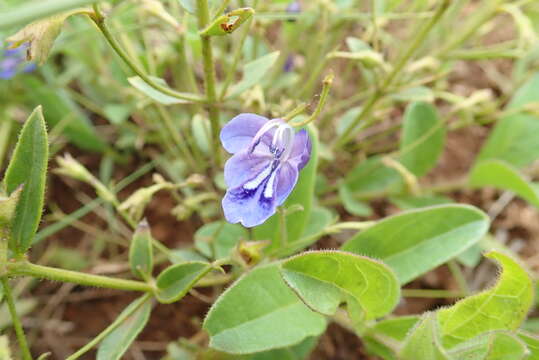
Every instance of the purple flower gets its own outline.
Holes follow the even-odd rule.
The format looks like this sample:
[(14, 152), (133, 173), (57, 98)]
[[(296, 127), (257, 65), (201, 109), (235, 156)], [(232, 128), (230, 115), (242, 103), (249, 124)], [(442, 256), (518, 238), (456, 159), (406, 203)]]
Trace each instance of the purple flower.
[(301, 4), (298, 2), (300, 1), (294, 1), (290, 3), (289, 3), (286, 9), (286, 12), (291, 13), (300, 13), (301, 11)]
[(310, 159), (311, 145), (307, 130), (302, 130), (295, 133), (292, 127), (280, 119), (269, 120), (264, 117), (255, 114), (245, 113), (235, 117), (223, 127), (220, 136), (224, 149), (234, 155), (226, 162), (224, 171), (225, 181), (228, 188), (222, 203), (225, 217), (229, 223), (236, 223), (240, 222), (246, 227), (253, 227), (261, 224), (275, 213), (277, 206), (281, 206), (297, 183), (299, 170), (303, 168)]
[(11, 49), (7, 49), (3, 51), (3, 55), (0, 59), (0, 79), (10, 79), (14, 77), (17, 73), (22, 72), (32, 72), (35, 68), (35, 63), (28, 63), (23, 65), (26, 59), (26, 51), (28, 47), (28, 44), (24, 44), (16, 48)]

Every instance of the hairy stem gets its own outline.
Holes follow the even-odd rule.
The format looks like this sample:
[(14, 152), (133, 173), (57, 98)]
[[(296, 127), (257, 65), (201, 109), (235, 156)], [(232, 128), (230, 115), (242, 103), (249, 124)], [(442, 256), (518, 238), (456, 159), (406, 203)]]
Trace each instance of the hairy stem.
[(146, 283), (138, 281), (123, 279), (112, 278), (110, 277), (60, 269), (56, 268), (33, 264), (26, 261), (16, 261), (8, 264), (8, 273), (10, 276), (23, 275), (39, 278), (43, 278), (56, 281), (73, 283), (82, 285), (99, 287), (130, 291), (138, 291), (152, 293), (154, 290), (152, 286)]
[(4, 294), (12, 320), (16, 335), (22, 354), (24, 360), (32, 360), (32, 356), (23, 330), (22, 325), (17, 313), (13, 296), (8, 281), (7, 277), (1, 277), (0, 281), (4, 289)]

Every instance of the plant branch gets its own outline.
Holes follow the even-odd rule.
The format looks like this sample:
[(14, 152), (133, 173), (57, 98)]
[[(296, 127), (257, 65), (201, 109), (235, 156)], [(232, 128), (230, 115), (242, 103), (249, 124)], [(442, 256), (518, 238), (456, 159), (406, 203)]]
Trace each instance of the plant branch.
[(56, 281), (73, 283), (87, 286), (91, 286), (130, 291), (137, 291), (153, 293), (155, 289), (150, 285), (143, 282), (132, 280), (113, 278), (105, 276), (90, 274), (33, 264), (26, 261), (9, 262), (7, 268), (9, 276), (14, 276), (21, 275), (47, 279)]
[(29, 348), (26, 339), (22, 325), (17, 313), (13, 296), (8, 281), (7, 277), (2, 277), (0, 280), (4, 289), (4, 294), (13, 323), (13, 324), (17, 338), (22, 354), (24, 360), (32, 360), (32, 356)]

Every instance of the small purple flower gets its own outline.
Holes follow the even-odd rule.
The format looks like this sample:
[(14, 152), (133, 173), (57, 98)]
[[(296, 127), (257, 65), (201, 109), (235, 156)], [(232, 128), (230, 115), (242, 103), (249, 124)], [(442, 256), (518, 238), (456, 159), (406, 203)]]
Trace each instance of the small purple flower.
[(286, 12), (291, 13), (300, 13), (301, 11), (301, 5), (299, 1), (294, 1), (290, 3), (289, 3), (286, 9)]
[(4, 50), (1, 58), (0, 56), (0, 79), (10, 79), (14, 77), (17, 73), (22, 72), (29, 72), (33, 71), (36, 67), (34, 63), (28, 63), (23, 65), (26, 59), (26, 51), (28, 47), (28, 44), (24, 44), (16, 48)]
[(261, 224), (275, 213), (277, 206), (282, 205), (297, 183), (299, 172), (309, 161), (311, 152), (311, 145), (307, 130), (302, 130), (295, 133), (292, 127), (280, 119), (269, 120), (256, 114), (244, 113), (235, 117), (224, 126), (220, 135), (221, 141), (225, 150), (234, 155), (226, 162), (224, 171), (225, 181), (228, 188), (222, 203), (225, 217), (229, 223), (236, 223), (240, 222), (246, 227), (253, 227)]
[(283, 67), (284, 72), (292, 72), (294, 68), (295, 58), (294, 60), (294, 55), (290, 54), (287, 58), (285, 63)]

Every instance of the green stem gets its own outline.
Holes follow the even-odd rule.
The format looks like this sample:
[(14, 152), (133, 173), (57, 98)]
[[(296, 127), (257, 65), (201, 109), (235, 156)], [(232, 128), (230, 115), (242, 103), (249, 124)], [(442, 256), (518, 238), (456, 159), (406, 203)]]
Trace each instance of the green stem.
[(470, 290), (465, 277), (461, 269), (458, 264), (455, 260), (450, 260), (447, 264), (453, 276), (457, 282), (459, 286), (460, 291), (466, 296), (470, 294)]
[[(201, 36), (202, 53), (203, 61), (204, 77), (206, 98), (208, 105), (208, 110), (211, 124), (212, 140), (213, 154), (215, 157), (215, 164), (218, 168), (221, 163), (220, 151), (219, 128), (219, 110), (217, 106), (216, 79), (210, 36)], [(205, 29), (209, 22), (209, 17), (208, 0), (197, 0), (197, 8), (198, 26), (200, 30)]]
[(194, 102), (204, 102), (203, 98), (195, 94), (183, 93), (179, 92), (157, 83), (142, 70), (127, 54), (113, 36), (108, 27), (106, 26), (104, 17), (100, 11), (97, 5), (94, 5), (94, 15), (90, 17), (94, 22), (102, 33), (110, 45), (120, 58), (144, 81), (150, 86), (159, 91), (170, 96), (183, 100)]
[(17, 313), (13, 296), (8, 281), (7, 277), (2, 277), (0, 280), (4, 289), (4, 294), (13, 323), (20, 349), (21, 349), (23, 358), (25, 360), (32, 360), (32, 356), (28, 346), (22, 325)]
[(9, 262), (7, 268), (9, 276), (21, 275), (47, 279), (56, 281), (73, 283), (87, 286), (91, 286), (130, 291), (138, 291), (152, 293), (154, 290), (152, 286), (146, 283), (132, 280), (120, 279), (97, 275), (89, 274), (33, 264), (26, 261)]
[(292, 126), (299, 127), (304, 126), (314, 121), (318, 117), (325, 105), (334, 76), (332, 73), (324, 78), (323, 82), (323, 86), (321, 94), (320, 99), (315, 110), (311, 115), (311, 116), (304, 121), (297, 123), (291, 123)]
[(402, 297), (426, 298), (456, 298), (465, 297), (465, 294), (461, 291), (442, 290), (420, 289), (402, 289)]
[[(416, 51), (423, 43), (430, 31), (440, 19), (451, 2), (450, 0), (444, 0), (439, 6), (436, 12), (433, 16), (418, 32), (407, 49), (397, 61), (393, 69), (388, 75), (380, 86), (372, 95), (363, 107), (361, 111), (351, 124), (345, 129), (334, 144), (334, 148), (338, 148), (344, 145), (349, 139), (355, 135), (358, 124), (371, 113), (378, 101), (382, 98), (386, 91)], [(376, 118), (372, 117), (366, 121), (363, 127), (367, 126), (374, 122)]]
[(150, 293), (144, 295), (140, 298), (136, 300), (136, 304), (128, 311), (119, 315), (118, 318), (103, 331), (84, 346), (74, 353), (65, 359), (67, 360), (73, 360), (77, 359), (81, 356), (89, 351), (100, 342), (108, 335), (117, 328), (130, 316), (137, 310), (147, 301), (152, 297)]

